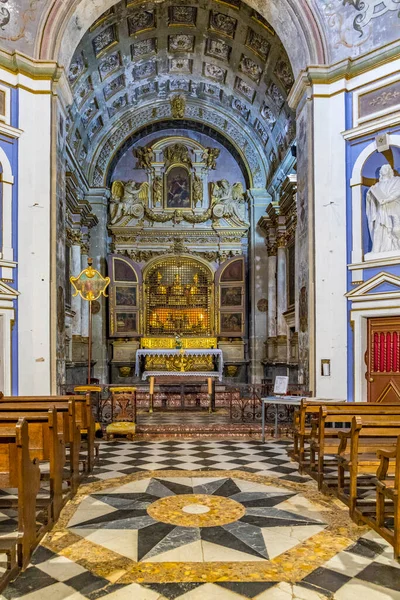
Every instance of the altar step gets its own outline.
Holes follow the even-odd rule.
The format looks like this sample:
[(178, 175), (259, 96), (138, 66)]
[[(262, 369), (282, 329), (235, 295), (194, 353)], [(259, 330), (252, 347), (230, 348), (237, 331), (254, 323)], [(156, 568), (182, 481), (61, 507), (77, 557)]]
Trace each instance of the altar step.
[(259, 437), (261, 434), (261, 426), (259, 423), (251, 422), (244, 423), (240, 422), (232, 422), (227, 411), (219, 410), (211, 414), (185, 411), (177, 412), (156, 412), (152, 414), (142, 412), (138, 414), (137, 423), (137, 436), (144, 437), (201, 437), (206, 438), (219, 437), (231, 437), (244, 438)]
[(261, 434), (261, 425), (252, 423), (248, 423), (206, 424), (192, 424), (176, 423), (172, 424), (166, 423), (144, 424), (137, 423), (135, 440), (150, 437), (186, 438), (190, 437), (197, 438), (247, 438), (260, 438)]

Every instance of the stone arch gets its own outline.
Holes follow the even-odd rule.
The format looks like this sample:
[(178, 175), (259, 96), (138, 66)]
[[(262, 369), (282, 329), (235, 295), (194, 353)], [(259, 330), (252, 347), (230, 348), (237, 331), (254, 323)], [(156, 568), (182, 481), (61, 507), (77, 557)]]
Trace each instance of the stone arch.
[[(309, 6), (306, 0), (281, 0), (269, 3), (259, 3), (255, 0), (247, 0), (248, 5), (260, 13), (272, 26), (281, 40), (287, 51), (295, 76), (309, 64), (325, 64), (327, 53), (327, 44), (319, 18), (318, 13)], [(97, 19), (108, 9), (117, 4), (118, 0), (65, 0), (59, 3), (54, 3), (43, 17), (36, 42), (35, 55), (42, 59), (55, 59), (63, 66), (68, 67), (74, 51), (84, 34)], [(299, 41), (295, 46), (292, 42), (293, 38)]]
[[(108, 175), (118, 157), (132, 138), (142, 133), (145, 128), (150, 122), (154, 124), (153, 110), (151, 106), (139, 111), (146, 117), (140, 124), (140, 117), (137, 113), (133, 115), (127, 114), (125, 119), (119, 123), (118, 128), (113, 132), (108, 132), (98, 144), (98, 149), (93, 158), (89, 171), (89, 183), (95, 187), (102, 187), (107, 185)], [(246, 172), (245, 178), (249, 187), (264, 187), (268, 168), (264, 154), (252, 138), (242, 127), (236, 126), (233, 120), (224, 131), (216, 122), (210, 122), (209, 126), (226, 140), (230, 150), (234, 150), (233, 154), (242, 170)], [(160, 122), (174, 123), (169, 114), (170, 106), (165, 104), (166, 112), (160, 120)], [(207, 122), (208, 110), (202, 109), (202, 117), (197, 120), (202, 123)], [(136, 122), (136, 126), (126, 128), (126, 136), (123, 135), (125, 127), (133, 118)], [(196, 118), (193, 114), (191, 121), (196, 123)], [(241, 135), (240, 139), (234, 141), (235, 136)], [(226, 121), (226, 115), (224, 115), (224, 124)], [(218, 114), (213, 110), (214, 115)]]

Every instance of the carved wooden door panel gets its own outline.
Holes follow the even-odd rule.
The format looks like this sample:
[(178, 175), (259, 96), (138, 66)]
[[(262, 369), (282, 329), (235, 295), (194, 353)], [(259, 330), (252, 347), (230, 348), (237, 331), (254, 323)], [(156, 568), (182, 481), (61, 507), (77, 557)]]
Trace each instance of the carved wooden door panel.
[(390, 317), (386, 318), (378, 318), (368, 319), (368, 346), (366, 356), (367, 371), (366, 376), (368, 384), (368, 401), (378, 403), (400, 403), (400, 317)]

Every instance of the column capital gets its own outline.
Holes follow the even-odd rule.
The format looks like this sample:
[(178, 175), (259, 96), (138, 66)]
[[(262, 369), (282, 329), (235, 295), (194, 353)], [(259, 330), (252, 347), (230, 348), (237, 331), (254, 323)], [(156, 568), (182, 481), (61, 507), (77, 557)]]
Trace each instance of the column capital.
[(82, 235), (80, 230), (74, 229), (67, 227), (66, 230), (66, 237), (67, 243), (68, 241), (70, 245), (81, 245), (81, 241)]

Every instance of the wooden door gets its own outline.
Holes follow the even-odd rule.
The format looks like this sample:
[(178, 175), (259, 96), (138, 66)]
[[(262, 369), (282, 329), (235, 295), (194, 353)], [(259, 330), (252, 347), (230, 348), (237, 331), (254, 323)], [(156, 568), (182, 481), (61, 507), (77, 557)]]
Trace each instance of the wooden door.
[(366, 354), (366, 359), (367, 369), (366, 376), (368, 387), (368, 401), (376, 403), (400, 403), (400, 317), (388, 317), (386, 318), (376, 318), (368, 319), (368, 346)]

